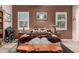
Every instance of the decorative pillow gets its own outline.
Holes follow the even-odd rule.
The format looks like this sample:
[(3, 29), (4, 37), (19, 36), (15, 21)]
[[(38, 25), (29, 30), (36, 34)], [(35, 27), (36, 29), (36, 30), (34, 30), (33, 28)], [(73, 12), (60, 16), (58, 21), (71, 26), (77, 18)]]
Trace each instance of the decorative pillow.
[(36, 37), (37, 38), (33, 38), (33, 39), (29, 41), (29, 44), (40, 44), (40, 38)]
[(30, 30), (26, 30), (26, 34), (30, 34), (32, 31), (32, 29), (28, 29)]
[(26, 37), (30, 35), (25, 34), (20, 37), (21, 38)]
[(42, 28), (41, 27), (40, 32), (47, 32), (47, 29)]
[(34, 33), (38, 32), (38, 29), (33, 29), (32, 32)]
[(55, 33), (55, 29), (53, 28), (50, 29), (52, 33)]
[(59, 37), (57, 35), (53, 34), (51, 35), (54, 37)]
[(42, 37), (41, 40), (41, 44), (51, 44), (50, 40), (49, 42), (48, 39), (46, 37)]
[(39, 34), (41, 31), (40, 27), (37, 31)]

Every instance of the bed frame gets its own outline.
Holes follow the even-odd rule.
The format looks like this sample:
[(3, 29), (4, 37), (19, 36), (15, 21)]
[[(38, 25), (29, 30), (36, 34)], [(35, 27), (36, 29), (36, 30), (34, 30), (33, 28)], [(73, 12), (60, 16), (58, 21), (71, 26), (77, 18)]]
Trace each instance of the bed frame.
[[(18, 45), (16, 50), (17, 50), (17, 52), (24, 52), (25, 51), (24, 49), (28, 46), (26, 45), (26, 47), (25, 47), (25, 42), (29, 42), (32, 39), (36, 37), (39, 37), (39, 38), (46, 37), (51, 42), (53, 43), (61, 42), (61, 40), (58, 37), (56, 37), (51, 34), (48, 33), (32, 33), (28, 35), (26, 34), (24, 37), (23, 35), (19, 38), (19, 40), (18, 40)], [(60, 47), (59, 48), (61, 48), (61, 50), (53, 51), (52, 52), (62, 52), (63, 49)], [(35, 52), (45, 52), (45, 51), (41, 51), (40, 50)], [(20, 49), (21, 48), (23, 47), (23, 49), (22, 50)], [(34, 50), (30, 52), (34, 52)], [(57, 47), (58, 47), (58, 46)], [(24, 51), (23, 50), (24, 50)], [(50, 51), (49, 52), (50, 52)]]

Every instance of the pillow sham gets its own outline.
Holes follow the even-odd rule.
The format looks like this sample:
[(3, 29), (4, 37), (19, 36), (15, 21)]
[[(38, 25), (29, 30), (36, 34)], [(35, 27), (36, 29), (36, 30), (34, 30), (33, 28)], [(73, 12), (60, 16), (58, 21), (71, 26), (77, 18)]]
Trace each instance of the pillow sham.
[(29, 41), (29, 44), (40, 44), (40, 38), (36, 37), (37, 38), (33, 38), (33, 39)]
[(48, 40), (46, 37), (42, 37), (41, 40), (41, 42), (39, 43), (44, 44), (53, 44), (49, 41)]

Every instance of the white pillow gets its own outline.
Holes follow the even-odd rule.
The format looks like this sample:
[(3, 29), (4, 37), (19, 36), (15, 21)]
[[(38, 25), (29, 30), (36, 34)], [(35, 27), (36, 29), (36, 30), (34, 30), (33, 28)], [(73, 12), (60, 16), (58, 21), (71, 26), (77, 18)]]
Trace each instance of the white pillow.
[(41, 44), (53, 44), (49, 41), (48, 40), (46, 37), (42, 37), (41, 40)]
[(29, 44), (40, 44), (40, 38), (36, 37), (37, 38), (33, 38), (30, 42), (29, 40)]

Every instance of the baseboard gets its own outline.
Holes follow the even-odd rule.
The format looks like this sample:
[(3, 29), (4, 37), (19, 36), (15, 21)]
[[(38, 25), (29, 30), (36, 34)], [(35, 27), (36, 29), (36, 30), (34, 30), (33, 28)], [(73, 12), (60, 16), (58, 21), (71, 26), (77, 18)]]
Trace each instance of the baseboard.
[(74, 40), (72, 39), (60, 39), (63, 40)]

